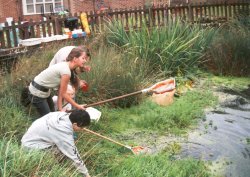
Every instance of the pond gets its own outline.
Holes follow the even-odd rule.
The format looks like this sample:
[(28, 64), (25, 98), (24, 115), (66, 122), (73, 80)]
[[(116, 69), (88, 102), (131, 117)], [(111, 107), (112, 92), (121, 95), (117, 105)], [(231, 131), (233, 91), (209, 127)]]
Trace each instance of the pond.
[(242, 92), (238, 92), (231, 90), (224, 89), (217, 92), (219, 99), (223, 100), (220, 105), (214, 110), (208, 112), (205, 119), (200, 124), (197, 129), (189, 133), (187, 139), (182, 143), (182, 148), (181, 157), (191, 157), (203, 160), (211, 161), (211, 167), (212, 173), (216, 176), (229, 176), (238, 177), (236, 176), (247, 177), (250, 173), (250, 105), (249, 101), (250, 91), (250, 87), (248, 89)]
[(200, 122), (196, 128), (192, 130), (185, 136), (172, 135), (172, 134), (160, 136), (156, 133), (140, 132), (133, 133), (125, 139), (133, 139), (133, 140), (147, 149), (147, 154), (156, 154), (167, 148), (168, 150), (173, 151), (175, 159), (180, 159), (190, 157), (200, 160), (211, 162), (210, 169), (213, 176), (217, 176), (248, 177), (250, 173), (250, 87), (246, 90), (239, 92), (228, 89), (221, 89), (213, 93), (218, 96), (220, 104), (215, 108), (206, 111), (206, 116)]

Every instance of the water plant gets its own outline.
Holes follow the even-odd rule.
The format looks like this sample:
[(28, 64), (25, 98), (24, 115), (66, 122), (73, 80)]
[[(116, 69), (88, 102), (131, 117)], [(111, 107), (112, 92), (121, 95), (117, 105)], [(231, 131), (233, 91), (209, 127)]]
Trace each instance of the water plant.
[[(99, 101), (129, 93), (143, 89), (143, 87), (152, 84), (153, 80), (156, 76), (149, 71), (149, 64), (145, 61), (140, 60), (136, 58), (130, 58), (124, 55), (113, 47), (101, 46), (96, 52), (93, 58), (91, 63), (92, 71), (88, 73), (85, 73), (80, 77), (85, 80), (89, 83), (90, 88), (88, 92), (79, 94), (78, 100), (79, 99), (83, 100), (86, 103), (91, 103)], [(141, 98), (140, 96), (135, 96), (124, 99), (116, 101), (110, 104), (114, 106), (128, 107), (139, 102)]]
[(182, 73), (186, 73), (190, 72), (199, 65), (202, 61), (203, 52), (207, 47), (210, 43), (216, 31), (212, 28), (203, 28), (198, 25), (191, 25), (187, 23), (186, 23), (179, 20), (171, 22), (166, 26), (162, 27), (150, 28), (150, 30), (144, 22), (143, 26), (138, 30), (134, 30), (131, 26), (128, 31), (123, 27), (121, 22), (117, 21), (112, 22), (107, 28), (107, 40), (109, 44), (119, 47), (123, 51), (125, 51), (126, 55), (129, 55), (133, 57), (139, 57), (140, 59), (149, 61), (151, 63), (151, 67), (155, 70), (159, 69), (159, 70), (167, 75), (176, 75), (180, 70)]

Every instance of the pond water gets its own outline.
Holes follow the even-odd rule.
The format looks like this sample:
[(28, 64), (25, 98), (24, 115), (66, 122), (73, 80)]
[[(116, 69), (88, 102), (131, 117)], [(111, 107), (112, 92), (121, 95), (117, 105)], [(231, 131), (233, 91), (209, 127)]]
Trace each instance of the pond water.
[(211, 162), (210, 171), (211, 169), (212, 176), (241, 177), (250, 177), (250, 86), (248, 89), (241, 92), (237, 92), (232, 90), (223, 89), (215, 92), (219, 99), (220, 104), (214, 109), (206, 111), (206, 115), (196, 128), (190, 131), (187, 136), (182, 137), (170, 135), (159, 136), (157, 133), (137, 132), (123, 137), (123, 140), (132, 139), (139, 144), (147, 149), (147, 154), (155, 154), (169, 147), (178, 149), (175, 152), (182, 151), (175, 157), (178, 159), (189, 157), (206, 161)]
[(181, 157), (192, 157), (198, 159), (211, 161), (211, 170), (213, 175), (218, 176), (246, 177), (250, 176), (250, 110), (249, 95), (250, 89), (241, 93), (237, 93), (229, 90), (223, 90), (223, 92), (217, 92), (224, 100), (219, 107), (212, 111), (210, 111), (206, 114), (206, 118), (200, 124), (197, 129), (189, 133), (187, 139), (181, 143), (182, 148)]

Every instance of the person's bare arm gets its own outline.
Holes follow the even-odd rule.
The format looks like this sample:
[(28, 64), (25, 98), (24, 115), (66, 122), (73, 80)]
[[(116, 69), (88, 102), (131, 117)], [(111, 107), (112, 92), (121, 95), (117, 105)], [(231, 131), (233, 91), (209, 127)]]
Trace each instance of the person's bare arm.
[(64, 99), (74, 107), (78, 109), (84, 109), (84, 106), (82, 105), (80, 105), (73, 100), (69, 94), (67, 94), (67, 88), (70, 78), (70, 76), (68, 75), (62, 75), (61, 79), (60, 86), (59, 90), (57, 103), (58, 109), (60, 112), (62, 109), (62, 103), (63, 99)]

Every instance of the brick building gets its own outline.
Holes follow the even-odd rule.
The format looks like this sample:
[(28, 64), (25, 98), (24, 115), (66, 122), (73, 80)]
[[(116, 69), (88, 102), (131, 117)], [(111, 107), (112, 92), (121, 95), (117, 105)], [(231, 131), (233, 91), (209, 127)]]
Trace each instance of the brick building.
[[(5, 22), (7, 17), (13, 17), (14, 21), (21, 20), (30, 20), (28, 19), (40, 20), (44, 14), (48, 15), (49, 14), (58, 13), (59, 11), (66, 10), (74, 14), (74, 13), (88, 11), (96, 11), (104, 9), (128, 8), (133, 7), (146, 6), (150, 6), (153, 4), (157, 5), (162, 4), (171, 4), (175, 5), (179, 3), (194, 2), (203, 2), (207, 1), (208, 2), (214, 0), (0, 0), (0, 23)], [(225, 0), (220, 0), (223, 1)]]

